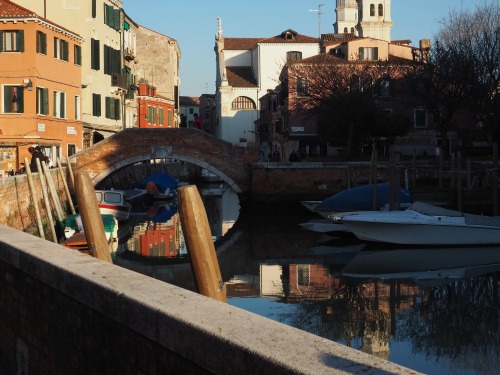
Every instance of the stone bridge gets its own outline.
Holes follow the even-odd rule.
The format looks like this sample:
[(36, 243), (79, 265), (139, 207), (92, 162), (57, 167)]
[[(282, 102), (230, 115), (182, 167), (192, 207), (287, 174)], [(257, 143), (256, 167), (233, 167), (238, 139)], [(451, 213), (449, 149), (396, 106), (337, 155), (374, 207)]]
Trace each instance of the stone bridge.
[(250, 189), (251, 172), (250, 164), (256, 161), (256, 155), (243, 148), (234, 146), (227, 142), (197, 129), (185, 128), (153, 129), (145, 129), (131, 128), (122, 131), (78, 153), (71, 158), (71, 163), (75, 165), (74, 172), (86, 171), (95, 185), (116, 171), (134, 163), (156, 159), (172, 159), (191, 163), (214, 172), (238, 193), (247, 193)]

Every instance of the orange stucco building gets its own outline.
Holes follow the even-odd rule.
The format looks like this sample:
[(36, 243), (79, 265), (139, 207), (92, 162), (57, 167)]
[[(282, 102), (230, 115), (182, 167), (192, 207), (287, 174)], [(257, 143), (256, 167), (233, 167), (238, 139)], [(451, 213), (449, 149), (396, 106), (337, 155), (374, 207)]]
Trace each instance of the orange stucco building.
[(140, 128), (163, 128), (178, 127), (174, 120), (174, 108), (175, 102), (157, 94), (156, 91), (156, 87), (150, 85), (145, 82), (140, 82), (138, 87), (137, 102), (137, 115), (136, 126)]
[(64, 158), (82, 149), (81, 94), (81, 66), (82, 52), (81, 48), (82, 38), (78, 35), (47, 20), (24, 8), (6, 0), (0, 3), (0, 174), (4, 175), (12, 170), (17, 171), (21, 162), (30, 155), (27, 150), (29, 146), (40, 145), (45, 153), (55, 164), (57, 157)]

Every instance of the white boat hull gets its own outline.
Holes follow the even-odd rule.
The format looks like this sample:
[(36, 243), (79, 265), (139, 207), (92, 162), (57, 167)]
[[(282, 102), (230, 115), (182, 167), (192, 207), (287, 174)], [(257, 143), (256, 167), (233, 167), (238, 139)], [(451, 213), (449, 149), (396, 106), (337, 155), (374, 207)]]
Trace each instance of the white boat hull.
[(500, 244), (500, 226), (492, 225), (482, 225), (468, 224), (464, 216), (427, 216), (411, 210), (399, 211), (379, 212), (347, 215), (342, 218), (342, 222), (348, 227), (355, 236), (364, 241), (380, 242), (409, 245), (485, 245)]

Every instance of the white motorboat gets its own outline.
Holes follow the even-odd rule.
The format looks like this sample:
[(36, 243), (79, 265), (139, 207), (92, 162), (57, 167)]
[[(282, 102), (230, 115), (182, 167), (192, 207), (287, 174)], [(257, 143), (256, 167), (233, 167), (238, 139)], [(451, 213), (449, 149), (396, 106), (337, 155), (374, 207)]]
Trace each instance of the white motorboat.
[(111, 189), (112, 190), (96, 190), (96, 196), (99, 207), (101, 214), (110, 214), (114, 216), (118, 221), (124, 221), (128, 219), (130, 214), (131, 208), (131, 204), (126, 200), (126, 196), (124, 191)]
[(415, 202), (403, 211), (383, 211), (351, 213), (342, 217), (342, 223), (350, 229), (353, 234), (361, 240), (368, 241), (412, 245), (485, 245), (500, 244), (500, 217), (492, 217), (465, 213), (435, 206), (421, 202)]

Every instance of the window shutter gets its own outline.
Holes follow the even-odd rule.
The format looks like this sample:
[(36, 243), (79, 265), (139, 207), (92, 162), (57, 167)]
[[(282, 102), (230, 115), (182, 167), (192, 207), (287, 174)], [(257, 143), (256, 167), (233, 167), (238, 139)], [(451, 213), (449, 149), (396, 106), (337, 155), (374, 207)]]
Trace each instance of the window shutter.
[(113, 9), (114, 25), (115, 30), (120, 31), (120, 10), (118, 9)]
[(49, 103), (48, 88), (43, 88), (42, 91), (42, 113), (46, 115), (49, 113)]
[(54, 46), (53, 57), (56, 58), (57, 58), (58, 42), (58, 38), (54, 37)]
[(100, 61), (99, 40), (92, 39), (91, 46), (91, 55), (92, 66), (91, 68), (95, 70), (99, 70), (100, 68)]
[(119, 120), (121, 119), (121, 100), (119, 99), (115, 99), (116, 101), (115, 105), (116, 111), (115, 119)]
[(104, 45), (104, 73), (106, 74), (110, 74), (109, 63), (109, 47), (106, 45)]
[(105, 117), (107, 118), (111, 118), (111, 98), (109, 97), (105, 97)]
[(364, 49), (363, 47), (359, 47), (359, 60), (362, 61), (364, 60)]
[(18, 86), (17, 92), (18, 98), (18, 113), (24, 113), (24, 90), (22, 86)]
[(4, 112), (6, 112), (7, 113), (12, 111), (12, 90), (11, 86), (4, 86), (3, 90), (4, 106)]
[(62, 45), (63, 47), (63, 56), (62, 56), (64, 61), (69, 61), (69, 43), (67, 41), (63, 41)]
[(4, 31), (0, 30), (0, 52), (3, 52), (3, 32)]
[(96, 18), (96, 0), (92, 0), (92, 18)]
[(47, 35), (44, 33), (42, 33), (40, 34), (41, 38), (41, 52), (46, 55), (47, 53)]
[(65, 112), (66, 94), (63, 92), (61, 92), (60, 95), (60, 118), (64, 118), (66, 117)]
[(374, 60), (378, 60), (378, 47), (375, 47), (374, 50)]
[(17, 40), (19, 48), (18, 47), (19, 52), (24, 52), (24, 30), (20, 30), (17, 32), (17, 36), (18, 40)]

